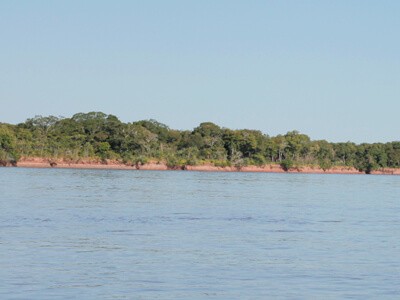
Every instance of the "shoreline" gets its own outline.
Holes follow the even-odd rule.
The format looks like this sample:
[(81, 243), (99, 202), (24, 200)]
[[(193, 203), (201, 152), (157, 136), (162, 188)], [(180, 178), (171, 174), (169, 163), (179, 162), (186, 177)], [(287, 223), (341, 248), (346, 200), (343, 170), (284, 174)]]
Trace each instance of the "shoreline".
[[(127, 165), (117, 161), (110, 161), (105, 162), (89, 160), (88, 161), (70, 162), (62, 160), (39, 158), (22, 158), (14, 167), (31, 168), (44, 168), (77, 169), (92, 169), (115, 170), (154, 170), (158, 171), (177, 170), (207, 172), (238, 172), (273, 173), (289, 173), (312, 174), (357, 174), (361, 175), (365, 173), (351, 167), (341, 166), (336, 166), (326, 170), (315, 166), (304, 166), (286, 171), (278, 164), (267, 164), (263, 166), (245, 166), (240, 168), (234, 167), (220, 167), (209, 164), (192, 166), (188, 165), (180, 167), (168, 167), (165, 163), (157, 162), (152, 162), (140, 165)], [(400, 169), (388, 168), (372, 171), (371, 175), (400, 175)]]

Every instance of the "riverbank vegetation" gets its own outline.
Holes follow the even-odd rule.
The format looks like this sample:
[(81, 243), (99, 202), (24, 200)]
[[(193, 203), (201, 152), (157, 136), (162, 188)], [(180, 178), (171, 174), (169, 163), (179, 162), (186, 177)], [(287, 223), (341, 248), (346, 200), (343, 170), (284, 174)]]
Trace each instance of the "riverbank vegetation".
[(353, 167), (366, 173), (383, 168), (400, 168), (400, 142), (357, 144), (351, 142), (333, 143), (323, 140), (311, 140), (307, 135), (294, 131), (281, 135), (271, 137), (257, 130), (230, 130), (209, 122), (202, 123), (192, 130), (174, 130), (165, 125), (154, 120), (147, 120), (128, 123), (123, 123), (115, 116), (100, 112), (78, 113), (69, 118), (49, 116), (47, 117), (37, 116), (17, 125), (0, 123), (0, 165), (15, 165), (21, 157), (38, 157), (52, 159), (62, 159), (73, 162), (90, 159), (97, 159), (105, 163), (109, 160), (116, 160), (128, 165), (140, 165), (152, 161), (162, 161), (172, 168), (179, 168), (186, 165), (211, 164), (217, 166), (233, 166), (239, 168), (250, 165), (260, 166), (273, 163), (279, 164), (284, 170), (304, 166), (318, 166), (325, 170), (338, 166)]

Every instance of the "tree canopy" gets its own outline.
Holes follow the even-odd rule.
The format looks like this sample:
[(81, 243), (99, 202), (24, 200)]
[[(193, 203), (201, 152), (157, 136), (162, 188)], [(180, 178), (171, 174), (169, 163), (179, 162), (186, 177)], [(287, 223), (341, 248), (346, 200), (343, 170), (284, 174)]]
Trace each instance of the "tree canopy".
[(257, 130), (244, 129), (236, 130), (221, 127), (211, 122), (204, 122), (192, 130), (175, 130), (155, 120), (144, 120), (128, 123), (121, 122), (116, 116), (97, 111), (87, 113), (77, 113), (70, 118), (50, 116), (36, 116), (16, 125), (0, 123), (0, 165), (14, 164), (22, 157), (61, 158), (65, 160), (76, 161), (89, 158), (102, 160), (113, 159), (129, 164), (142, 163), (151, 160), (163, 161), (173, 166), (191, 165), (203, 163), (209, 163), (220, 166), (228, 166), (263, 165), (269, 163), (280, 164), (285, 169), (303, 165), (316, 165), (327, 170), (333, 166), (343, 166), (354, 167), (367, 173), (377, 169), (389, 167), (400, 168), (400, 141), (357, 145), (351, 142), (341, 143), (333, 143), (323, 140), (314, 141), (304, 134), (294, 131), (272, 137)]

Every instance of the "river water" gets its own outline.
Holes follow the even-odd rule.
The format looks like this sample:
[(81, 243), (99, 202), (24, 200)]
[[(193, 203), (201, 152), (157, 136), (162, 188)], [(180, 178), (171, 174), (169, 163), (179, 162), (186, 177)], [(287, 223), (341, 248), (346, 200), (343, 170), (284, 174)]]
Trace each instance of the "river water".
[(0, 168), (0, 299), (400, 299), (400, 176), (280, 174), (254, 173), (209, 173), (178, 171), (130, 171)]

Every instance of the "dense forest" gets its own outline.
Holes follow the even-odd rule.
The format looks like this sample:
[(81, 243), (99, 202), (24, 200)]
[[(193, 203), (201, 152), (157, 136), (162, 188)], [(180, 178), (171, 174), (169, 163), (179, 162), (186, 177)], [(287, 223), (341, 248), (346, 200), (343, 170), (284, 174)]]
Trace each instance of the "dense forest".
[(129, 165), (139, 165), (151, 161), (162, 161), (172, 168), (186, 165), (211, 164), (218, 166), (234, 166), (238, 168), (249, 165), (260, 166), (273, 163), (279, 164), (286, 170), (304, 165), (318, 166), (325, 170), (335, 166), (345, 166), (354, 167), (366, 173), (386, 167), (400, 168), (400, 142), (364, 144), (347, 143), (331, 143), (324, 140), (311, 140), (307, 135), (294, 131), (281, 135), (271, 137), (257, 130), (233, 130), (221, 127), (211, 122), (202, 123), (191, 131), (174, 130), (165, 125), (154, 120), (147, 120), (128, 123), (121, 122), (116, 116), (98, 112), (78, 113), (69, 118), (49, 116), (47, 117), (37, 116), (17, 125), (0, 123), (0, 165), (16, 164), (21, 157), (36, 157), (60, 159), (73, 162), (89, 159), (96, 159), (105, 163), (109, 160), (116, 160)]

